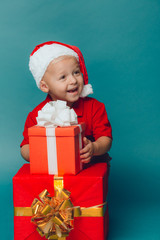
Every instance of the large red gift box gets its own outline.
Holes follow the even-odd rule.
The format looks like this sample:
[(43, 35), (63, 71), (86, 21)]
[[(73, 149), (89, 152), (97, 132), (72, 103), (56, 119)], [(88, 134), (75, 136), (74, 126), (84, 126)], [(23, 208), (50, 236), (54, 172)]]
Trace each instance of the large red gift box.
[(82, 124), (66, 127), (55, 127), (57, 128), (50, 127), (46, 127), (48, 128), (38, 126), (34, 126), (28, 129), (29, 140), (30, 158), (30, 163), (31, 165), (30, 170), (32, 174), (54, 174), (58, 175), (71, 174), (76, 175), (82, 168), (82, 164), (80, 160), (80, 150), (82, 147), (85, 128), (85, 123), (80, 123)]
[[(51, 196), (54, 196), (54, 176), (45, 174), (44, 175), (36, 174), (30, 174), (30, 165), (25, 163), (18, 172), (13, 178), (13, 189), (14, 209), (15, 213), (14, 220), (14, 240), (45, 240), (46, 238), (40, 236), (36, 229), (36, 227), (31, 221), (31, 214), (27, 214), (26, 210), (30, 208), (33, 201), (44, 189), (47, 189)], [(102, 204), (106, 202), (106, 200), (108, 189), (108, 172), (106, 163), (97, 163), (82, 171), (77, 175), (63, 175), (63, 184), (65, 189), (71, 192), (70, 198), (74, 206), (79, 206), (84, 208), (91, 207), (95, 208), (96, 205)], [(107, 236), (108, 232), (108, 209), (107, 204), (98, 208), (102, 209), (102, 214), (98, 216), (93, 212), (90, 216), (86, 216), (74, 217), (74, 228), (69, 234), (66, 238), (58, 238), (56, 239), (77, 240), (105, 240)]]

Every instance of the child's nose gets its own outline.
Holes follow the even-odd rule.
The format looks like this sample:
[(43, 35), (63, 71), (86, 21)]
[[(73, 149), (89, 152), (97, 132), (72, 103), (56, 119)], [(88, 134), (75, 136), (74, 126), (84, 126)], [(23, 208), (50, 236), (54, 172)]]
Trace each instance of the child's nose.
[(77, 83), (77, 80), (72, 74), (69, 78), (70, 83), (73, 84)]

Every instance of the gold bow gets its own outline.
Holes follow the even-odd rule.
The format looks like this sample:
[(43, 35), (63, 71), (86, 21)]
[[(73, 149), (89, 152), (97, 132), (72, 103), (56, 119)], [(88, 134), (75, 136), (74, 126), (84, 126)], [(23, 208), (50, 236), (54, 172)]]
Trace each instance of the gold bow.
[(71, 193), (68, 191), (64, 189), (59, 190), (55, 189), (55, 196), (53, 197), (52, 198), (47, 190), (45, 190), (39, 195), (40, 201), (38, 199), (34, 199), (34, 200), (31, 206), (33, 215), (31, 219), (32, 222), (37, 226), (37, 230), (42, 237), (45, 236), (47, 240), (48, 239), (55, 239), (64, 238), (68, 236), (70, 231), (73, 229), (74, 211), (76, 216), (81, 216), (81, 211), (79, 206), (74, 209), (73, 205), (69, 198)]

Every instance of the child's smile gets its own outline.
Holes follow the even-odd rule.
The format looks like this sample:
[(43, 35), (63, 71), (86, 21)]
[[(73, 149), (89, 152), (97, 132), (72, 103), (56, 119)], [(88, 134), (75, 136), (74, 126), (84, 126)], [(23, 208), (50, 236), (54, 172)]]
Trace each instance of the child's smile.
[(66, 92), (68, 92), (74, 94), (76, 94), (78, 91), (78, 87), (71, 89)]
[(52, 61), (49, 65), (45, 73), (40, 86), (42, 91), (47, 92), (48, 92), (52, 99), (53, 100), (62, 100), (67, 101), (68, 105), (71, 106), (74, 102), (78, 100), (82, 91), (83, 87), (83, 77), (81, 73), (79, 64), (75, 57), (70, 56), (66, 56), (62, 58), (62, 60), (57, 61)]

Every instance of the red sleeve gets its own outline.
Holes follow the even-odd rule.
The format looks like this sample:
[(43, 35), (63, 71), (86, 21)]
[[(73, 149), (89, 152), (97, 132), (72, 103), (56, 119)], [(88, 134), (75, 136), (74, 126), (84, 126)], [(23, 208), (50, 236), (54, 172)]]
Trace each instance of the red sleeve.
[(107, 113), (105, 109), (105, 105), (104, 104), (99, 102), (100, 101), (96, 101), (93, 103), (92, 116), (92, 122), (93, 136), (95, 139), (96, 141), (99, 137), (104, 136), (106, 136), (112, 138), (112, 130), (111, 125), (108, 119)]
[(24, 126), (23, 136), (24, 138), (21, 144), (20, 143), (20, 147), (21, 147), (26, 144), (29, 144), (28, 129), (28, 128), (33, 126), (37, 124), (36, 117), (35, 118), (32, 112), (31, 112), (29, 113)]

